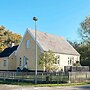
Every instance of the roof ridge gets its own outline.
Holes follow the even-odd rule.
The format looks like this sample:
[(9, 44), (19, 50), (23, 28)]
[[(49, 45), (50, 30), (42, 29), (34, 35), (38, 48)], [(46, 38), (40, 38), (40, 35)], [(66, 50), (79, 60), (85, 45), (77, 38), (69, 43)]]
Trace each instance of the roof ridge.
[[(63, 38), (64, 40), (64, 37), (62, 36), (57, 35), (45, 32), (37, 30), (37, 34), (39, 32), (40, 33), (44, 33), (42, 34), (54, 36), (59, 38)], [(35, 30), (31, 29), (27, 29), (30, 31), (34, 31), (35, 33)]]

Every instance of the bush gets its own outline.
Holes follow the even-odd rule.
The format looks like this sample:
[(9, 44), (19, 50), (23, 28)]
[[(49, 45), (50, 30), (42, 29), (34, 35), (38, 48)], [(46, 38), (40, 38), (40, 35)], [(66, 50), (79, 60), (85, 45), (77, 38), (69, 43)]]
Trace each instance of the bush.
[(20, 67), (17, 67), (16, 71), (19, 72), (21, 71)]
[(22, 71), (25, 72), (30, 71), (26, 68), (23, 68)]

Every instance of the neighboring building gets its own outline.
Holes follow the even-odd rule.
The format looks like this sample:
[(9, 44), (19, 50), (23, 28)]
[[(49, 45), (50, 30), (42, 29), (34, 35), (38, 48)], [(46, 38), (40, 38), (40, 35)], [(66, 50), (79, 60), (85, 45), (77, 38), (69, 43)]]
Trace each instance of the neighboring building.
[[(51, 34), (48, 34), (43, 32), (37, 31), (37, 57), (38, 63), (37, 68), (38, 66), (38, 70), (43, 70), (43, 67), (40, 67), (39, 62), (39, 56), (41, 52), (45, 51), (52, 50), (53, 53), (55, 53), (55, 55), (59, 57), (57, 61), (57, 65), (64, 70), (64, 66), (73, 66), (74, 63), (76, 63), (76, 61), (80, 61), (80, 55), (63, 37), (56, 36)], [(17, 50), (16, 54), (17, 58), (16, 56), (17, 63), (16, 61), (16, 67), (20, 67), (22, 70), (24, 67), (29, 69), (30, 70), (35, 70), (35, 32), (34, 30), (30, 30), (28, 29), (25, 34)]]
[(15, 52), (17, 49), (18, 45), (16, 46), (12, 46), (7, 48), (3, 51), (0, 53), (0, 70), (16, 70), (16, 59)]

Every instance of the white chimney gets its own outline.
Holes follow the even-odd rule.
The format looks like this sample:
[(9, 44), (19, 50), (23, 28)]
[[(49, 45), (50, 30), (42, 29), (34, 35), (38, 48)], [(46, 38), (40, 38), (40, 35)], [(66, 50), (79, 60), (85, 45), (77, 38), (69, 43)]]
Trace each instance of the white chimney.
[(13, 43), (12, 42), (11, 47), (15, 46), (15, 43)]

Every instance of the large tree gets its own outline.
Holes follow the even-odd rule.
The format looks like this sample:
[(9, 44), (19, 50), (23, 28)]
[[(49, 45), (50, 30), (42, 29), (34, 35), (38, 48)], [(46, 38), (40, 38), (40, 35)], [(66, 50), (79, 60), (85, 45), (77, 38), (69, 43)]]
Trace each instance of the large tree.
[(90, 16), (88, 16), (88, 18), (87, 16), (83, 22), (81, 22), (81, 26), (80, 33), (81, 36), (85, 43), (86, 42), (90, 44)]
[(14, 33), (8, 30), (3, 26), (0, 26), (0, 52), (11, 45), (13, 42), (16, 46), (17, 45), (19, 44), (22, 37), (21, 36), (21, 35)]
[(58, 66), (54, 64), (57, 62), (57, 58), (54, 53), (53, 54), (51, 50), (48, 51), (45, 51), (41, 53), (39, 63), (42, 68), (43, 66), (44, 71), (52, 72), (58, 70)]
[(83, 43), (80, 45), (79, 50), (79, 51), (81, 55), (81, 64), (84, 65), (90, 66), (90, 16), (89, 16), (85, 18), (83, 22), (81, 22), (81, 25), (80, 34), (83, 40)]
[(81, 65), (86, 66), (90, 66), (90, 45), (88, 45), (82, 44), (78, 49), (81, 55)]
[(69, 41), (70, 44), (79, 52), (81, 57), (80, 60), (80, 64), (83, 66), (90, 66), (90, 44), (88, 44), (84, 42), (79, 43), (75, 42), (73, 42)]

